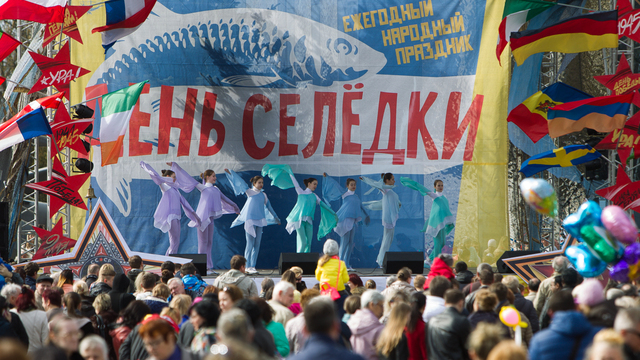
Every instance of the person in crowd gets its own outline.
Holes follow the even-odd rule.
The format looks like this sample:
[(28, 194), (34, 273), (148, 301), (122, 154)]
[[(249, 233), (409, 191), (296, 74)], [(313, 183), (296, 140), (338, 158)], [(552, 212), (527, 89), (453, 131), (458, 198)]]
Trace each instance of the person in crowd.
[(156, 284), (156, 278), (154, 273), (146, 272), (139, 276), (142, 276), (141, 285), (143, 292), (136, 295), (135, 300), (144, 300), (147, 298), (152, 296), (152, 291)]
[(97, 281), (99, 273), (100, 267), (100, 265), (96, 264), (90, 264), (87, 270), (87, 275), (84, 279), (85, 282), (89, 288), (90, 288), (93, 283)]
[(60, 273), (60, 275), (59, 279), (57, 283), (57, 287), (62, 289), (63, 290), (65, 294), (73, 291), (73, 283), (74, 285), (73, 272), (67, 268)]
[[(121, 346), (125, 340), (132, 331), (147, 315), (151, 314), (151, 309), (142, 301), (133, 301), (123, 310), (117, 324), (117, 327), (109, 332), (112, 339), (114, 350), (120, 360), (121, 357)], [(122, 358), (124, 360), (129, 360), (129, 351), (126, 357)]]
[(503, 340), (506, 340), (505, 336), (504, 327), (500, 324), (493, 324), (484, 322), (480, 322), (471, 333), (468, 339), (468, 346), (469, 358), (472, 360), (486, 360), (492, 349)]
[[(567, 292), (572, 293), (574, 288), (578, 285), (579, 276), (576, 270), (572, 268), (567, 268), (561, 271), (559, 289), (554, 290), (557, 292)], [(549, 306), (549, 299), (548, 297), (539, 318), (540, 328), (548, 328), (551, 318), (548, 310)]]
[[(492, 271), (492, 269), (490, 265), (486, 263), (481, 263), (479, 264), (478, 264), (475, 277), (475, 281), (468, 285), (464, 286), (462, 290), (464, 295), (467, 296), (471, 293), (479, 289), (482, 285), (481, 280), (480, 282), (481, 274), (482, 270), (488, 270)], [(491, 272), (491, 276), (493, 277), (493, 272)], [(466, 301), (465, 303), (465, 308), (466, 306)]]
[[(315, 297), (320, 296), (320, 291), (313, 289), (307, 289), (302, 292), (301, 301), (302, 312), (288, 322), (287, 323), (285, 328), (286, 332), (286, 337), (288, 341), (290, 352), (295, 354), (301, 351), (308, 336), (308, 334), (305, 330), (305, 323), (304, 310), (310, 301)], [(359, 302), (359, 295), (358, 298), (358, 309), (360, 305)], [(266, 318), (267, 313), (265, 316), (265, 323), (267, 323)], [(272, 319), (270, 315), (268, 319)], [(345, 300), (345, 307), (347, 303)]]
[(426, 296), (421, 292), (414, 292), (410, 298), (411, 315), (405, 329), (405, 333), (407, 340), (409, 355), (408, 359), (413, 360), (426, 360), (426, 345), (425, 341), (426, 337), (425, 328), (425, 323), (422, 318), (426, 305)]
[(433, 261), (425, 282), (424, 286), (424, 290), (429, 290), (431, 281), (437, 276), (442, 276), (452, 282), (455, 282), (455, 274), (451, 266), (453, 266), (453, 260), (451, 255), (445, 254), (439, 254)]
[(25, 266), (24, 268), (26, 277), (25, 278), (24, 283), (31, 288), (32, 292), (36, 290), (36, 280), (37, 274), (40, 268), (38, 264), (33, 262), (28, 262)]
[(625, 356), (623, 348), (624, 340), (614, 329), (605, 329), (598, 332), (594, 337), (592, 345), (587, 350), (585, 360), (602, 360), (606, 359), (619, 360), (624, 360)]
[[(309, 302), (305, 307), (303, 314), (305, 321), (307, 332), (309, 336), (305, 343), (304, 348), (296, 354), (290, 357), (291, 360), (322, 360), (331, 359), (354, 360), (364, 360), (361, 356), (353, 353), (338, 344), (337, 340), (340, 338), (340, 328), (339, 323), (333, 302), (328, 297), (316, 297)], [(382, 306), (383, 296), (379, 293), (372, 291), (376, 293), (380, 304), (380, 315), (382, 312)], [(370, 350), (374, 354), (368, 359), (378, 359), (375, 355), (375, 345)], [(371, 300), (371, 294), (367, 295), (368, 302)], [(366, 291), (363, 296), (368, 293)]]
[(81, 338), (82, 334), (75, 321), (63, 315), (60, 315), (54, 319), (51, 325), (51, 330), (49, 334), (49, 346), (43, 347), (34, 353), (33, 358), (36, 359), (42, 358), (42, 354), (49, 354), (58, 351), (63, 351), (67, 360), (83, 360), (82, 356), (78, 352), (79, 342)]
[(345, 314), (342, 319), (343, 323), (347, 323), (350, 318), (355, 312), (361, 308), (361, 296), (359, 295), (351, 295), (345, 300), (344, 307)]
[(178, 323), (179, 327), (182, 327), (183, 324), (189, 320), (189, 310), (192, 304), (192, 300), (191, 297), (185, 294), (183, 294), (174, 296), (169, 305), (170, 308), (177, 310), (180, 315), (181, 319)]
[[(352, 295), (356, 295), (360, 295), (366, 290), (363, 283), (361, 277), (354, 273), (350, 274), (349, 275), (349, 280), (347, 284)], [(356, 293), (354, 294), (354, 290)]]
[(58, 291), (53, 289), (48, 289), (43, 294), (43, 306), (47, 316), (48, 322), (51, 322), (54, 317), (64, 311), (62, 307), (62, 297)]
[[(533, 303), (534, 302), (538, 292), (541, 282), (539, 279), (535, 278), (531, 279), (528, 283), (529, 293), (525, 298)], [(535, 310), (535, 305), (534, 308)]]
[(367, 280), (365, 284), (365, 288), (368, 290), (376, 290), (377, 288), (377, 286), (374, 280), (370, 279), (368, 280)]
[[(137, 276), (134, 284), (135, 292), (133, 293), (134, 297), (136, 297), (141, 294), (145, 292), (145, 290), (142, 285), (143, 280), (146, 273), (144, 271)], [(162, 270), (163, 272), (169, 270)], [(180, 281), (181, 283), (181, 279), (179, 279)]]
[(44, 310), (42, 302), (42, 296), (45, 290), (51, 289), (53, 284), (53, 280), (48, 274), (44, 274), (37, 277), (36, 283), (36, 289), (34, 295), (37, 309)]
[(131, 293), (135, 292), (135, 281), (138, 275), (143, 272), (144, 266), (141, 257), (137, 255), (129, 257), (129, 265), (131, 268), (127, 274), (127, 276), (130, 280), (130, 284), (129, 288), (127, 292)]
[(404, 331), (409, 321), (411, 313), (411, 308), (408, 304), (402, 303), (394, 307), (391, 313), (388, 321), (380, 336), (376, 345), (378, 356), (381, 360), (407, 360), (409, 357), (409, 350), (407, 337)]
[(83, 299), (87, 299), (90, 297), (89, 294), (89, 289), (86, 282), (82, 280), (76, 280), (74, 283), (73, 288), (73, 292), (75, 292), (79, 294)]
[(37, 308), (35, 301), (34, 292), (29, 289), (24, 287), (16, 302), (16, 307), (12, 311), (18, 315), (28, 335), (29, 341), (28, 353), (31, 354), (36, 350), (44, 346), (49, 335), (49, 329), (47, 317), (45, 312)]
[(535, 299), (533, 303), (536, 310), (539, 315), (542, 316), (542, 311), (547, 299), (551, 296), (552, 292), (552, 286), (554, 283), (554, 277), (560, 275), (563, 270), (567, 269), (570, 264), (567, 258), (563, 256), (557, 256), (552, 261), (553, 274), (542, 282), (539, 287), (538, 292)]
[[(495, 307), (495, 311), (498, 315), (502, 308), (502, 307), (509, 306), (514, 307), (515, 297), (513, 293), (501, 282), (492, 284), (489, 288), (489, 291), (496, 295), (499, 304)], [(519, 311), (518, 311), (522, 322), (526, 324), (526, 326), (522, 326), (521, 332), (522, 346), (528, 347), (533, 334), (532, 327), (530, 322), (526, 315)], [(506, 327), (511, 338), (515, 338), (515, 333), (514, 329), (510, 327)]]
[(0, 338), (10, 338), (20, 342), (25, 348), (25, 354), (27, 348), (29, 345), (29, 337), (18, 315), (9, 310), (9, 303), (4, 297), (0, 296), (0, 312), (2, 313), (0, 317)]
[(382, 324), (386, 324), (389, 318), (391, 312), (394, 307), (401, 303), (409, 304), (409, 298), (406, 293), (400, 290), (390, 290), (385, 296), (385, 301), (384, 312), (383, 316), (380, 321)]
[(95, 310), (96, 315), (100, 317), (102, 322), (108, 327), (108, 325), (114, 323), (117, 319), (117, 313), (113, 311), (112, 307), (111, 298), (108, 294), (100, 294), (96, 298), (92, 304)]
[(267, 301), (274, 311), (275, 314), (273, 320), (285, 326), (289, 320), (293, 319), (294, 315), (289, 308), (293, 301), (295, 287), (286, 281), (279, 281), (274, 287), (272, 299), (273, 300)]
[(109, 293), (112, 289), (113, 285), (113, 281), (116, 274), (114, 269), (111, 264), (103, 264), (100, 269), (99, 274), (97, 281), (92, 284), (90, 288), (90, 295), (94, 297), (101, 293)]
[[(476, 296), (473, 307), (472, 312), (468, 317), (472, 330), (481, 322), (492, 324), (500, 324), (499, 314), (494, 311), (499, 302), (497, 296), (487, 289), (481, 289), (476, 292)], [(506, 329), (502, 329), (504, 330), (506, 335)]]
[(350, 280), (345, 263), (338, 258), (339, 246), (335, 240), (329, 239), (324, 242), (323, 251), (324, 255), (318, 260), (318, 264), (315, 271), (316, 278), (321, 285), (321, 289), (335, 288), (339, 294), (339, 298), (334, 299), (340, 319), (344, 314), (343, 305), (344, 307), (344, 301), (349, 294), (345, 291), (345, 285)]
[(207, 285), (207, 283), (202, 280), (197, 273), (197, 269), (193, 263), (187, 263), (182, 266), (181, 270), (182, 276), (182, 280), (185, 290), (189, 290), (193, 292), (196, 297), (201, 297)]
[(190, 296), (192, 300), (196, 298), (197, 296), (194, 292), (190, 290), (186, 290), (183, 283), (181, 279), (176, 277), (168, 281), (167, 285), (170, 289), (171, 295), (168, 300), (170, 301), (172, 300), (174, 296), (178, 295), (185, 294)]
[(244, 310), (250, 321), (254, 329), (253, 344), (263, 356), (272, 358), (278, 354), (282, 357), (286, 357), (290, 352), (289, 347), (284, 329), (281, 324), (272, 321), (273, 311), (264, 299), (254, 297), (250, 299), (242, 299), (235, 304), (236, 308)]
[(515, 276), (511, 275), (503, 278), (502, 282), (506, 287), (512, 291), (515, 297), (514, 305), (516, 309), (525, 315), (529, 320), (531, 324), (531, 329), (535, 334), (539, 329), (539, 325), (537, 313), (534, 307), (532, 302), (524, 298), (519, 289), (519, 279)]
[(151, 314), (159, 314), (162, 310), (164, 308), (169, 306), (167, 299), (170, 295), (170, 291), (169, 287), (165, 284), (160, 283), (160, 284), (155, 285), (152, 292), (152, 296), (148, 297), (143, 301), (148, 305), (151, 310)]
[(451, 284), (449, 280), (443, 276), (436, 276), (431, 282), (429, 289), (429, 294), (426, 298), (426, 302), (427, 301), (423, 316), (423, 321), (426, 323), (432, 318), (445, 311), (448, 308), (445, 306), (444, 295), (451, 287)]
[(623, 345), (623, 349), (626, 359), (630, 360), (633, 359), (640, 359), (640, 308), (635, 307), (633, 308), (623, 309), (619, 310), (616, 316), (614, 324), (614, 329), (622, 338), (624, 343)]
[(11, 308), (15, 307), (15, 304), (18, 297), (21, 293), (22, 291), (22, 287), (18, 285), (14, 284), (6, 284), (0, 291), (0, 295), (4, 297), (9, 304), (10, 304)]
[(414, 279), (413, 284), (416, 291), (422, 292), (424, 288), (424, 284), (426, 281), (426, 277), (423, 275), (419, 274), (414, 277)]
[(529, 356), (531, 360), (560, 359), (583, 359), (587, 348), (595, 335), (600, 329), (591, 326), (584, 315), (575, 310), (575, 303), (570, 291), (558, 291), (549, 298), (549, 310), (552, 321), (549, 327), (538, 332), (533, 336), (529, 348)]
[(138, 329), (138, 333), (143, 342), (145, 348), (149, 355), (149, 360), (196, 360), (200, 358), (195, 354), (189, 350), (182, 348), (177, 344), (176, 331), (170, 322), (163, 318), (158, 317), (151, 320), (143, 321), (142, 326)]
[(223, 344), (230, 340), (238, 341), (244, 343), (246, 347), (256, 349), (251, 345), (254, 335), (254, 330), (250, 320), (246, 313), (242, 309), (234, 308), (221, 314), (216, 327), (217, 331), (216, 338)]
[(285, 270), (281, 277), (281, 281), (285, 281), (291, 283), (294, 287), (294, 298), (292, 303), (288, 308), (293, 312), (294, 316), (298, 315), (301, 311), (301, 307), (300, 303), (301, 293), (295, 288), (296, 284), (296, 276), (294, 272), (290, 270)]
[(65, 310), (65, 315), (72, 320), (76, 321), (78, 329), (80, 329), (85, 336), (89, 335), (94, 333), (93, 326), (90, 319), (84, 316), (80, 313), (80, 309), (82, 304), (82, 300), (78, 294), (74, 292), (70, 292), (63, 296), (63, 303)]
[(475, 290), (465, 297), (465, 307), (469, 313), (472, 313), (475, 300), (477, 293), (480, 289), (486, 289), (494, 282), (493, 271), (490, 269), (483, 269), (480, 273), (480, 281), (481, 285)]
[(572, 292), (579, 311), (583, 313), (589, 322), (594, 326), (610, 328), (614, 327), (614, 321), (618, 311), (615, 300), (608, 300), (604, 298), (604, 293), (602, 284), (596, 279), (591, 278), (585, 280), (579, 285), (574, 288)]
[(127, 292), (130, 286), (130, 280), (128, 276), (124, 274), (119, 274), (114, 277), (112, 284), (112, 290), (107, 293), (111, 299), (111, 306), (114, 311), (118, 313), (123, 309), (127, 307), (129, 303), (135, 300), (135, 297), (131, 294)]
[(410, 295), (417, 290), (411, 285), (412, 274), (411, 270), (407, 267), (402, 267), (398, 272), (396, 276), (397, 280), (390, 285), (383, 293), (385, 295), (389, 292), (394, 290), (398, 290), (404, 292), (409, 299)]
[(296, 290), (300, 292), (301, 293), (307, 288), (306, 284), (303, 280), (303, 269), (297, 266), (295, 266), (289, 269), (293, 271), (296, 276)]
[(385, 297), (380, 293), (374, 290), (366, 290), (361, 297), (361, 309), (357, 311), (351, 317), (347, 323), (352, 333), (350, 341), (354, 351), (369, 360), (378, 360), (376, 348), (380, 335), (385, 326), (378, 321), (383, 315)]
[(166, 270), (162, 270), (161, 275), (161, 282), (165, 284), (168, 284), (169, 280), (173, 278), (174, 278), (174, 276), (170, 271)]
[(95, 335), (91, 335), (84, 338), (79, 344), (79, 352), (82, 357), (86, 360), (109, 360), (109, 349), (107, 344), (105, 340), (99, 336)]
[(190, 311), (190, 318), (189, 320), (195, 331), (194, 338), (192, 341), (190, 351), (203, 357), (208, 354), (211, 346), (216, 342), (215, 338), (216, 326), (220, 313), (218, 305), (213, 302), (204, 300), (199, 302), (192, 307)]
[(494, 347), (488, 355), (487, 360), (528, 360), (527, 352), (522, 346), (516, 345), (515, 341), (509, 340), (503, 340)]
[(221, 312), (225, 312), (233, 308), (234, 304), (239, 300), (243, 298), (243, 294), (241, 290), (237, 286), (233, 285), (227, 285), (219, 289), (218, 296), (219, 305)]
[(256, 285), (252, 278), (251, 278), (245, 274), (246, 270), (246, 259), (240, 255), (234, 255), (230, 261), (230, 265), (231, 269), (227, 272), (217, 277), (213, 285), (219, 288), (221, 288), (227, 285), (233, 285), (238, 287), (242, 291), (244, 299), (259, 295)]
[(457, 289), (448, 289), (444, 297), (447, 310), (430, 319), (427, 328), (427, 358), (432, 359), (468, 359), (467, 341), (471, 330), (471, 325), (468, 319), (461, 314), (464, 308), (464, 302), (465, 298), (462, 292)]
[(460, 286), (460, 289), (472, 283), (474, 274), (468, 270), (467, 263), (463, 261), (459, 261), (455, 264), (454, 271), (457, 277), (455, 277)]
[(271, 300), (271, 299), (270, 295), (267, 299), (267, 291), (268, 293), (271, 289), (271, 294), (275, 285), (274, 281), (270, 278), (269, 277), (265, 277), (261, 283), (261, 291), (259, 297), (264, 299), (267, 301)]

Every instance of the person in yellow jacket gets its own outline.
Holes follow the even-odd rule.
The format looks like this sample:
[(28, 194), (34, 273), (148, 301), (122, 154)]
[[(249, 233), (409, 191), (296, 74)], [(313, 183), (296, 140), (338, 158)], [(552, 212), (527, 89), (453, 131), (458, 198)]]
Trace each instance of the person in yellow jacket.
[(349, 277), (345, 263), (339, 259), (338, 255), (339, 249), (339, 244), (334, 240), (330, 239), (325, 242), (323, 249), (324, 255), (320, 258), (315, 272), (316, 278), (319, 282), (322, 289), (322, 284), (325, 283), (334, 288), (336, 288), (340, 295), (340, 298), (335, 300), (336, 309), (340, 319), (344, 314), (343, 304), (346, 298), (350, 295), (345, 289), (345, 284), (349, 281)]

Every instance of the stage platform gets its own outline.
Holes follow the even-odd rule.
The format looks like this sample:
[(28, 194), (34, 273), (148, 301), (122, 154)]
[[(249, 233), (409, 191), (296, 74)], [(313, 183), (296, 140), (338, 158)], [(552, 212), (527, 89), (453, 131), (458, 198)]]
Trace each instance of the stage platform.
[[(383, 269), (379, 268), (375, 269), (358, 269), (354, 272), (350, 272), (349, 274), (354, 273), (360, 276), (364, 284), (369, 279), (373, 280), (376, 284), (379, 291), (385, 290), (387, 277), (393, 274), (383, 274)], [(268, 270), (264, 269), (259, 271), (259, 274), (247, 275), (253, 279), (257, 286), (259, 291), (261, 291), (261, 283), (265, 277), (269, 277), (276, 283), (280, 281), (281, 276), (279, 273), (278, 269), (270, 269)], [(307, 288), (311, 288), (318, 282), (316, 279), (314, 274), (303, 275), (303, 280), (306, 284)], [(212, 286), (217, 276), (204, 276), (203, 280)], [(221, 274), (229, 270), (215, 270), (220, 274)], [(424, 269), (423, 275), (427, 275), (429, 269)]]

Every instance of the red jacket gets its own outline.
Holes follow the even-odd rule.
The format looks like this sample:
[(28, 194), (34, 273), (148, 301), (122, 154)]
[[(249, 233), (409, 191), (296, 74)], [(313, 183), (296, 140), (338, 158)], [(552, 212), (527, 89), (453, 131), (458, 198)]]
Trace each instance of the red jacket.
[(427, 360), (426, 345), (425, 322), (421, 319), (419, 319), (413, 331), (414, 332), (409, 332), (408, 328), (405, 328), (405, 334), (407, 338), (408, 347), (409, 351), (409, 356), (407, 360)]
[(424, 285), (424, 289), (427, 290), (432, 279), (438, 276), (443, 276), (449, 279), (455, 278), (455, 275), (453, 271), (444, 261), (439, 258), (435, 258), (432, 264), (431, 268)]

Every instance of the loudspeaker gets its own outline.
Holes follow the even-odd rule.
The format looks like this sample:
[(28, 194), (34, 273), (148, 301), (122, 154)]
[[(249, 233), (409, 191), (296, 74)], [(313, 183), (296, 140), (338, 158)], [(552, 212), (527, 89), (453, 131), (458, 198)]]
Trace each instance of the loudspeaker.
[(424, 268), (424, 252), (386, 252), (383, 261), (383, 270), (384, 274), (396, 274), (401, 268), (406, 267), (410, 268), (413, 275), (423, 274)]
[(280, 275), (285, 271), (289, 269), (294, 266), (298, 266), (302, 269), (304, 274), (308, 275), (315, 274), (315, 270), (317, 266), (319, 258), (320, 257), (319, 253), (281, 253), (280, 255), (278, 268)]
[(0, 255), (4, 261), (8, 263), (10, 259), (9, 248), (9, 233), (8, 235), (9, 227), (9, 202), (0, 202)]
[(515, 257), (523, 256), (528, 255), (540, 253), (540, 251), (530, 250), (525, 251), (505, 251), (501, 257), (500, 257), (496, 263), (498, 273), (514, 273), (503, 261), (503, 259), (507, 259)]
[(202, 276), (207, 276), (207, 258), (206, 254), (172, 254), (168, 256), (188, 259), (192, 259), (192, 262), (195, 266), (198, 272)]

